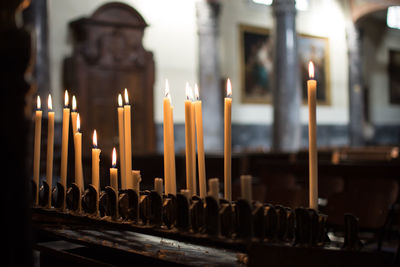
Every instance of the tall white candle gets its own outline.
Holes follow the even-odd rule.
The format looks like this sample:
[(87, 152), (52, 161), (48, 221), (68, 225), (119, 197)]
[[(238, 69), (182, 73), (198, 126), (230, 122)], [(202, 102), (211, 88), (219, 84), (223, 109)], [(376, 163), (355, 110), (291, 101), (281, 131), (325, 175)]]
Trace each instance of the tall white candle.
[(176, 182), (176, 174), (175, 155), (174, 134), (174, 128), (173, 111), (174, 107), (172, 106), (172, 102), (170, 99), (171, 103), (169, 116), (170, 116), (169, 122), (170, 121), (171, 122), (169, 126), (170, 126), (169, 131), (170, 131), (169, 136), (169, 142), (168, 140), (169, 147), (170, 169), (170, 180), (171, 178), (170, 185), (170, 193), (174, 195), (176, 195), (176, 189), (177, 191)]
[[(64, 102), (62, 129), (62, 139), (61, 158), (60, 179), (60, 181), (66, 191), (67, 181), (67, 174), (68, 152), (68, 144), (69, 134), (70, 108), (68, 107), (69, 103), (69, 97), (67, 89), (66, 91), (65, 89)], [(64, 192), (64, 197), (66, 196), (65, 191)], [(65, 205), (65, 198), (63, 202)], [(66, 207), (62, 207), (63, 210)]]
[(131, 141), (131, 107), (129, 104), (129, 98), (128, 94), (127, 89), (125, 89), (124, 94), (125, 99), (124, 112), (124, 131), (125, 153), (125, 158), (126, 180), (126, 187), (121, 189), (132, 188), (133, 188), (132, 171), (132, 162)]
[(169, 88), (168, 81), (166, 81), (165, 92), (164, 90), (163, 109), (163, 134), (164, 156), (164, 171), (165, 187), (165, 191), (166, 195), (170, 194), (171, 192), (171, 158), (170, 160), (171, 155), (169, 143), (170, 137), (169, 138), (170, 130), (170, 117), (169, 113), (171, 112), (171, 106), (169, 94)]
[(125, 152), (125, 148), (124, 119), (124, 109), (123, 105), (122, 96), (120, 93), (118, 96), (118, 122), (119, 142), (120, 163), (121, 181), (122, 188), (126, 188), (126, 169)]
[(84, 191), (84, 181), (83, 177), (82, 158), (82, 134), (80, 131), (80, 117), (78, 113), (77, 115), (77, 131), (74, 136), (75, 146), (75, 182), (79, 188), (81, 193), (85, 192)]
[(51, 95), (49, 95), (48, 100), (48, 128), (47, 149), (47, 156), (46, 175), (46, 179), (47, 183), (49, 186), (49, 192), (48, 207), (51, 207), (51, 197), (52, 189), (53, 167), (53, 163), (54, 141), (54, 111), (52, 111), (52, 100)]
[(96, 189), (99, 196), (100, 190), (100, 155), (101, 151), (98, 147), (97, 138), (97, 134), (96, 130), (94, 130), (93, 135), (93, 139), (92, 158), (92, 184)]
[(33, 172), (33, 179), (37, 187), (36, 190), (35, 202), (36, 206), (38, 204), (39, 188), (40, 166), (40, 161), (41, 139), (41, 134), (42, 114), (40, 97), (38, 95), (37, 97), (37, 109), (35, 113), (35, 132), (34, 151)]
[(310, 208), (317, 210), (318, 208), (318, 173), (317, 150), (316, 122), (316, 95), (317, 83), (314, 79), (314, 65), (310, 60), (309, 67), (309, 74), (310, 78), (307, 82), (308, 92), (309, 121), (309, 202)]
[(195, 121), (196, 125), (197, 147), (197, 152), (199, 180), (199, 191), (201, 199), (206, 197), (206, 182), (205, 163), (204, 142), (203, 131), (202, 108), (202, 101), (200, 100), (198, 87), (195, 83), (195, 100), (194, 104), (195, 108)]
[(194, 123), (192, 119), (192, 103), (193, 95), (192, 90), (187, 83), (186, 85), (186, 89), (185, 112), (185, 141), (186, 163), (186, 178), (187, 188), (192, 195), (194, 192), (194, 185), (195, 187), (194, 180), (195, 170), (193, 164), (193, 157), (195, 153), (193, 150), (194, 146), (192, 144), (194, 140), (192, 140), (193, 133), (192, 135), (193, 128), (192, 124)]
[(231, 188), (231, 130), (231, 117), (232, 95), (232, 88), (230, 80), (228, 78), (227, 83), (227, 95), (224, 101), (224, 196), (226, 200), (231, 201), (232, 199)]

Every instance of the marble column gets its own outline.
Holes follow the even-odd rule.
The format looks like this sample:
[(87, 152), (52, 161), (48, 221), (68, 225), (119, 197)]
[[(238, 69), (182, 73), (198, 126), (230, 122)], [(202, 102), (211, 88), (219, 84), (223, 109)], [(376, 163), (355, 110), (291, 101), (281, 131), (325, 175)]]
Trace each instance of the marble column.
[(346, 34), (348, 49), (349, 71), (349, 138), (351, 146), (361, 146), (365, 143), (363, 131), (365, 123), (364, 104), (364, 95), (362, 83), (362, 75), (360, 50), (361, 46), (360, 37), (360, 31), (352, 21), (349, 21), (346, 26)]
[(295, 23), (296, 15), (295, 0), (274, 0), (272, 5), (273, 9), (274, 19), (273, 41), (274, 45), (273, 102), (273, 141), (272, 146), (273, 150), (281, 152), (289, 152), (296, 151), (300, 148), (301, 142), (301, 131), (300, 110), (301, 104), (299, 70), (297, 55), (297, 39)]
[(27, 81), (30, 77), (31, 64), (31, 38), (29, 32), (21, 27), (22, 16), (21, 11), (30, 4), (30, 0), (15, 0), (13, 1), (0, 1), (0, 86), (2, 102), (0, 106), (2, 129), (1, 138), (2, 158), (1, 165), (2, 189), (0, 195), (1, 210), (3, 225), (0, 231), (2, 242), (5, 246), (2, 250), (4, 256), (1, 260), (2, 266), (32, 266), (32, 236), (30, 206), (30, 185), (27, 160), (32, 154), (28, 153), (28, 135), (32, 116), (30, 104), (34, 98), (29, 94), (31, 87)]
[(35, 37), (34, 44), (35, 63), (33, 72), (34, 82), (37, 88), (37, 93), (43, 95), (47, 95), (50, 91), (49, 58), (48, 33), (48, 0), (34, 0), (31, 4), (23, 13), (24, 21), (24, 25), (28, 30), (32, 31), (32, 33)]
[(202, 100), (204, 123), (204, 147), (206, 152), (223, 151), (223, 95), (221, 85), (218, 42), (218, 20), (220, 8), (220, 2), (216, 0), (198, 0), (196, 3), (197, 25), (198, 29), (199, 71), (199, 78), (200, 96)]

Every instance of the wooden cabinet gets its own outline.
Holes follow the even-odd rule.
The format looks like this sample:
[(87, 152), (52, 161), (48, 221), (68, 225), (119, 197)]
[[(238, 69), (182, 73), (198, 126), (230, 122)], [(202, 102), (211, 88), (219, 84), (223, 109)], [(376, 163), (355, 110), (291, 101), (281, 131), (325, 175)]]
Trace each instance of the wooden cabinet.
[[(97, 130), (99, 142), (102, 152), (111, 155), (112, 147), (118, 145), (117, 95), (123, 92), (124, 88), (128, 89), (130, 101), (132, 108), (132, 151), (134, 155), (150, 153), (155, 151), (155, 132), (153, 102), (154, 68), (153, 54), (144, 48), (142, 42), (144, 30), (147, 25), (143, 18), (133, 7), (120, 3), (109, 3), (98, 8), (91, 17), (78, 19), (69, 23), (73, 45), (73, 52), (71, 57), (64, 59), (64, 85), (71, 93), (76, 94), (84, 139), (84, 146), (88, 146), (92, 143), (91, 139), (93, 130)], [(90, 154), (90, 149), (83, 149), (86, 155)]]

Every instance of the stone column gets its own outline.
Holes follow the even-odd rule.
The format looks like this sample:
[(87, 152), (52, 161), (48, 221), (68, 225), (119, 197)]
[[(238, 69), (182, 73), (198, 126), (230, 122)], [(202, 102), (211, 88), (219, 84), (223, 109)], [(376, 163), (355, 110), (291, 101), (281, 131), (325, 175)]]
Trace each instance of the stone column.
[(364, 136), (363, 132), (365, 120), (364, 109), (364, 95), (362, 83), (362, 75), (360, 51), (361, 46), (360, 37), (360, 32), (351, 19), (347, 24), (346, 30), (347, 32), (346, 36), (347, 40), (348, 49), (349, 71), (349, 140), (351, 146), (362, 146), (364, 143)]
[(301, 131), (300, 110), (301, 104), (299, 70), (297, 55), (297, 39), (295, 23), (296, 13), (295, 4), (295, 0), (274, 0), (272, 7), (275, 20), (275, 24), (273, 34), (274, 51), (273, 96), (273, 142), (272, 147), (275, 151), (286, 152), (290, 152), (298, 150), (301, 144)]
[(34, 0), (31, 4), (23, 13), (24, 21), (24, 25), (28, 30), (32, 31), (32, 33), (35, 37), (34, 43), (35, 43), (34, 49), (35, 59), (35, 63), (33, 72), (34, 82), (37, 88), (37, 93), (44, 96), (50, 92), (49, 57), (48, 34), (48, 3), (47, 5), (48, 0)]
[(220, 7), (220, 2), (216, 0), (197, 0), (196, 7), (199, 47), (199, 78), (200, 96), (202, 100), (204, 121), (204, 144), (206, 152), (223, 150), (223, 100), (221, 86), (219, 63), (218, 34), (218, 19)]

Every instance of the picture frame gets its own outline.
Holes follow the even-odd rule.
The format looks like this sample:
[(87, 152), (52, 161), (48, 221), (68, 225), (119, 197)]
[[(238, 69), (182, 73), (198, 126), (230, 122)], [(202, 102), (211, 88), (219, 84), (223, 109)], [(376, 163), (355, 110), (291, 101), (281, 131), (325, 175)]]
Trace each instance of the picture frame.
[(323, 37), (299, 33), (298, 36), (298, 57), (301, 86), (302, 93), (301, 93), (303, 104), (307, 104), (307, 80), (309, 79), (308, 66), (310, 60), (313, 62), (315, 71), (315, 78), (318, 82), (317, 93), (317, 104), (322, 105), (331, 105), (330, 74), (329, 51), (329, 40), (327, 37)]
[(240, 61), (241, 83), (241, 99), (243, 103), (267, 104), (272, 102), (272, 69), (273, 63), (271, 34), (270, 30), (265, 28), (245, 25), (239, 25), (240, 43)]
[[(241, 24), (239, 26), (240, 46), (241, 97), (241, 103), (264, 104), (271, 104), (272, 98), (273, 53), (272, 49), (271, 29)], [(299, 55), (298, 53), (299, 72), (302, 92), (301, 95), (303, 104), (307, 104), (307, 94), (308, 64), (310, 60), (314, 60), (315, 70), (315, 77), (318, 82), (317, 99), (317, 104), (322, 105), (331, 105), (329, 57), (329, 38), (299, 33), (297, 38)]]

